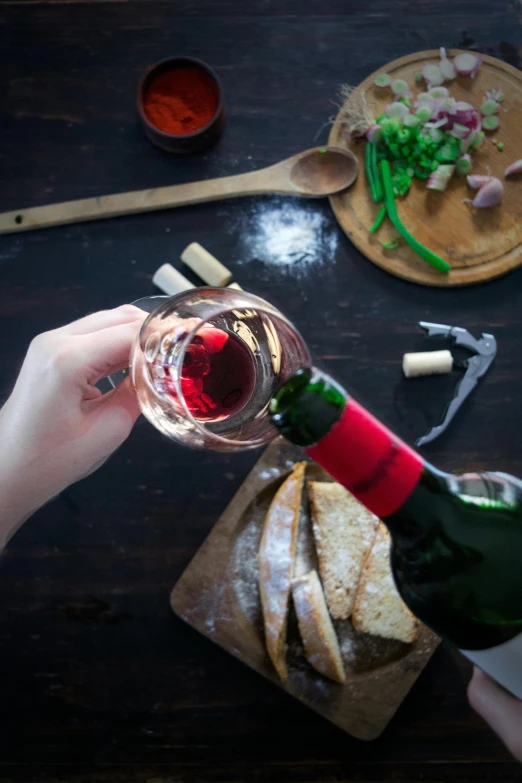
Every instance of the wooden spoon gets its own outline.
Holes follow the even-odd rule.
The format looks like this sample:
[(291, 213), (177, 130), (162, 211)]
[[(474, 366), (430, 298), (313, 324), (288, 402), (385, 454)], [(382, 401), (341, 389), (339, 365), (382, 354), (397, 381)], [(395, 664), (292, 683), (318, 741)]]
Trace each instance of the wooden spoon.
[(196, 182), (71, 201), (45, 206), (12, 211), (0, 214), (0, 234), (12, 233), (46, 227), (87, 221), (198, 203), (213, 200), (265, 193), (310, 197), (325, 197), (341, 191), (353, 184), (358, 174), (358, 163), (356, 157), (349, 151), (334, 147), (326, 147), (307, 150), (269, 167), (248, 173)]

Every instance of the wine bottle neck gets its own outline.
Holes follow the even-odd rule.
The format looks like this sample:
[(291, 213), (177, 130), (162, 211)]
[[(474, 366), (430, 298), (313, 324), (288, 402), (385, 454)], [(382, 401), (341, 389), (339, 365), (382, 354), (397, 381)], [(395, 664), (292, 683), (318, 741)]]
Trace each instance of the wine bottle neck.
[(303, 370), (287, 382), (273, 400), (271, 408), (272, 421), (282, 434), (292, 442), (305, 447), (308, 454), (374, 513), (381, 518), (392, 516), (412, 493), (420, 479), (424, 466), (423, 459), (392, 433), (352, 398), (328, 376), (317, 371)]

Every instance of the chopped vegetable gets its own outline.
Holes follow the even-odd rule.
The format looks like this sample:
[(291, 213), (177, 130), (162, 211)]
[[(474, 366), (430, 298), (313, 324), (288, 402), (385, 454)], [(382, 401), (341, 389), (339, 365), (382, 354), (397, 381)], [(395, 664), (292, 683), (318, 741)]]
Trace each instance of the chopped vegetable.
[(447, 185), (455, 170), (455, 165), (447, 164), (441, 164), (431, 175), (427, 185), (427, 189), (434, 191), (442, 192), (446, 189)]
[(468, 185), (472, 188), (477, 190), (481, 188), (490, 182), (492, 178), (491, 176), (479, 175), (471, 175), (467, 177)]
[(446, 49), (443, 47), (441, 47), (440, 52), (440, 58), (439, 68), (444, 78), (448, 80), (452, 80), (456, 78), (457, 72), (455, 67), (453, 63), (451, 63), (447, 57)]
[(384, 73), (377, 76), (374, 81), (375, 86), (382, 88), (390, 87), (392, 80), (389, 75)]
[(477, 149), (483, 145), (485, 138), (485, 133), (481, 131), (477, 133), (476, 134), (473, 138), (470, 145), (472, 149)]
[(383, 248), (383, 249), (390, 250), (396, 249), (399, 245), (399, 241), (398, 238), (394, 237), (393, 238), (387, 241), (383, 241), (381, 244)]
[(419, 125), (421, 121), (419, 117), (415, 115), (411, 114), (407, 114), (404, 118), (403, 122), (406, 127), (414, 127)]
[(435, 99), (447, 98), (450, 94), (448, 89), (443, 86), (438, 86), (429, 88), (428, 94), (432, 96)]
[(380, 168), (384, 190), (385, 204), (389, 218), (398, 232), (419, 256), (442, 272), (449, 272), (451, 268), (448, 263), (423, 245), (413, 237), (401, 221), (397, 212), (393, 191), (390, 163), (385, 159), (381, 161)]
[(435, 101), (435, 97), (430, 93), (432, 92), (423, 92), (418, 95), (416, 100), (416, 104), (425, 104), (423, 103), (433, 104)]
[(417, 83), (418, 82), (422, 81), (423, 77), (422, 73), (420, 72), (419, 72), (415, 75), (415, 79)]
[(382, 128), (379, 124), (375, 124), (367, 131), (366, 136), (367, 140), (372, 143), (378, 143), (382, 136)]
[(390, 118), (403, 118), (409, 113), (408, 108), (403, 103), (399, 102), (395, 102), (386, 107), (385, 114)]
[(421, 122), (425, 122), (430, 119), (431, 115), (431, 109), (424, 105), (416, 109), (416, 115)]
[(423, 67), (422, 71), (423, 77), (429, 86), (437, 86), (442, 85), (444, 81), (444, 77), (441, 72), (438, 66), (433, 64), (428, 64)]
[(494, 100), (490, 99), (486, 99), (483, 103), (481, 107), (481, 112), (484, 117), (492, 115), (496, 113), (500, 110), (500, 104)]
[(384, 199), (384, 195), (378, 163), (377, 152), (377, 144), (371, 144), (371, 153), (370, 157), (371, 161), (372, 173), (375, 190), (375, 195), (374, 199), (376, 203), (381, 203)]
[(489, 208), (498, 205), (502, 199), (504, 188), (502, 182), (497, 178), (492, 178), (480, 188), (472, 203), (476, 208)]
[(464, 154), (457, 162), (456, 167), (456, 171), (458, 175), (468, 175), (472, 168), (472, 163), (471, 158), (469, 154)]
[(505, 144), (503, 142), (499, 142), (497, 146), (498, 150), (502, 152), (504, 149), (505, 148)]
[(479, 69), (482, 64), (483, 59), (482, 56), (471, 53), (461, 53), (454, 58), (454, 63), (453, 63), (458, 74), (465, 76), (470, 76), (474, 78)]
[(495, 115), (491, 115), (485, 117), (482, 123), (483, 126), (486, 131), (492, 131), (497, 130), (500, 124), (499, 118)]
[(391, 88), (393, 93), (398, 96), (403, 95), (407, 93), (411, 94), (410, 92), (408, 83), (404, 80), (398, 79), (391, 82)]
[(506, 177), (522, 174), (522, 160), (517, 160), (506, 168), (504, 175)]
[(370, 229), (369, 228), (369, 233), (375, 233), (380, 227), (386, 216), (387, 212), (386, 207), (382, 206), (374, 223)]
[(500, 103), (504, 100), (504, 94), (503, 90), (490, 90), (486, 92), (486, 98), (497, 102)]

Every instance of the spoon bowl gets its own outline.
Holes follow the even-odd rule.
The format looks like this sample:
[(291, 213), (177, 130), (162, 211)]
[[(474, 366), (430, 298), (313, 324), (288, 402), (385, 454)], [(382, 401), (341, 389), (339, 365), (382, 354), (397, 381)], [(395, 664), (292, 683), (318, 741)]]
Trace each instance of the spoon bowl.
[(333, 147), (311, 149), (297, 155), (289, 174), (290, 181), (302, 196), (321, 197), (332, 195), (341, 191), (352, 185), (358, 176), (358, 161), (351, 151)]

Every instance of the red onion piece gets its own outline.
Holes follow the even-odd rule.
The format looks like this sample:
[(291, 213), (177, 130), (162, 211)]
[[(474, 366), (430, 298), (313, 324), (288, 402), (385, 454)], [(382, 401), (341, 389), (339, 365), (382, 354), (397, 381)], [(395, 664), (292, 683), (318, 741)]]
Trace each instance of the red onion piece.
[(518, 160), (506, 168), (504, 175), (506, 177), (519, 174), (522, 174), (522, 160)]
[(482, 56), (470, 52), (457, 55), (454, 59), (454, 65), (458, 74), (474, 78), (480, 67), (483, 60)]

